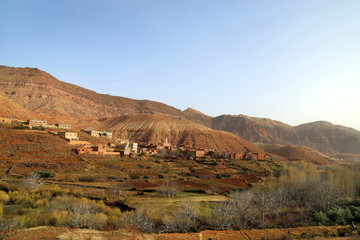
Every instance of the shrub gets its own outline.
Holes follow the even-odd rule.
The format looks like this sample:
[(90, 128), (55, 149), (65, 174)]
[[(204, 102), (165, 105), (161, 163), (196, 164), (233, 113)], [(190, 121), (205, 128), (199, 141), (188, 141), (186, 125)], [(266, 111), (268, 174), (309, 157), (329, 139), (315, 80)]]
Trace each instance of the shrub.
[(94, 178), (90, 177), (82, 177), (78, 179), (80, 182), (94, 182), (95, 181)]
[(46, 199), (50, 199), (53, 195), (50, 191), (41, 191), (40, 196), (41, 194), (41, 197)]
[(160, 174), (159, 173), (158, 178), (163, 179), (164, 179), (164, 176)]
[(15, 129), (30, 129), (29, 126), (26, 126), (22, 124), (18, 124), (13, 127)]
[(136, 175), (131, 175), (130, 178), (133, 179), (139, 179), (140, 177)]
[(8, 195), (9, 195), (11, 202), (15, 204), (31, 204), (33, 203), (33, 199), (31, 197), (27, 192), (11, 191), (10, 191)]
[(0, 182), (0, 190), (2, 190), (6, 192), (8, 192), (10, 189), (10, 187), (8, 183), (1, 181)]
[(0, 203), (0, 219), (3, 215), (3, 205), (4, 204)]
[(33, 130), (37, 130), (44, 131), (45, 129), (45, 127), (41, 126), (33, 126), (32, 128)]
[(40, 176), (40, 177), (45, 178), (50, 178), (54, 177), (54, 174), (50, 172), (44, 171), (40, 171), (38, 172)]
[(314, 214), (313, 221), (320, 224), (321, 225), (325, 225), (329, 224), (330, 221), (326, 214), (322, 212), (318, 212)]
[(194, 193), (198, 193), (201, 194), (206, 193), (206, 191), (202, 189), (193, 190), (189, 189), (190, 190), (184, 190), (184, 192)]
[(49, 202), (49, 200), (45, 198), (41, 199), (39, 199), (34, 202), (33, 207), (34, 208), (38, 208), (46, 206)]
[(340, 237), (342, 237), (347, 235), (351, 235), (352, 231), (353, 230), (349, 227), (344, 227), (346, 228), (340, 228), (337, 230), (339, 238)]
[(0, 190), (0, 203), (5, 204), (8, 202), (9, 202), (10, 199), (7, 193), (3, 191)]
[(345, 218), (346, 214), (344, 209), (340, 207), (336, 207), (327, 212), (327, 216), (331, 222), (332, 221), (335, 224), (343, 224), (347, 221), (346, 220)]

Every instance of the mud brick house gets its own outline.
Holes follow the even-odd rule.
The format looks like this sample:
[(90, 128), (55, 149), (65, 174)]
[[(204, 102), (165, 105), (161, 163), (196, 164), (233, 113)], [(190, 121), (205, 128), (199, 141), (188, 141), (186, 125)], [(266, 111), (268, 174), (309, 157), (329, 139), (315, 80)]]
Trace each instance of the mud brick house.
[(35, 120), (29, 119), (27, 122), (28, 125), (31, 126), (41, 126), (46, 127), (47, 125), (47, 121), (43, 120)]
[(113, 134), (111, 132), (101, 131), (96, 131), (89, 129), (81, 129), (81, 131), (83, 131), (94, 137), (98, 137), (103, 136), (108, 138), (112, 138)]
[(264, 160), (265, 156), (264, 158), (264, 154), (260, 153), (254, 153), (254, 154), (256, 158), (256, 160)]
[(130, 153), (130, 149), (123, 149), (125, 150), (120, 150), (120, 155), (123, 156), (129, 157), (131, 152)]
[(113, 135), (111, 132), (101, 131), (103, 132), (99, 132), (99, 136), (107, 137), (108, 138), (112, 138), (112, 134)]
[(191, 149), (184, 149), (186, 150), (182, 150), (181, 153), (183, 156), (187, 156), (191, 155), (195, 157), (205, 157), (206, 153), (207, 152), (203, 150)]
[(17, 121), (17, 119), (16, 118), (8, 117), (0, 117), (0, 123), (10, 124)]
[(81, 131), (85, 132), (90, 135), (94, 137), (99, 137), (100, 135), (99, 134), (100, 132), (99, 131), (95, 131), (90, 129), (81, 129)]
[(93, 146), (91, 147), (93, 152), (103, 153), (107, 151), (107, 147), (102, 145), (96, 145), (98, 146)]
[(59, 132), (58, 135), (68, 140), (79, 140), (78, 136), (77, 138), (77, 133), (69, 132)]
[(89, 154), (92, 150), (91, 148), (86, 146), (81, 146), (83, 147), (79, 147), (75, 149), (75, 152), (79, 155), (85, 154)]
[(58, 123), (54, 125), (56, 126), (56, 127), (64, 129), (71, 129), (71, 125), (59, 123)]
[(233, 159), (242, 159), (243, 157), (243, 153), (237, 153), (234, 152), (230, 153), (230, 158)]

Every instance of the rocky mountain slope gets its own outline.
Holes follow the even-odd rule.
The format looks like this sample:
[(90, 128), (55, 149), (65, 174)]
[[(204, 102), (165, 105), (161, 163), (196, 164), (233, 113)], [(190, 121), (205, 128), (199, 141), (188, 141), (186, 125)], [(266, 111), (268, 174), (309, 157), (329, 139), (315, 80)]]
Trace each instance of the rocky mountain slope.
[(0, 95), (0, 116), (3, 117), (13, 117), (24, 121), (30, 118), (37, 118), (38, 116), (34, 113), (27, 109), (12, 101), (7, 98)]
[(337, 163), (338, 164), (342, 162), (334, 158), (332, 158), (313, 149), (309, 147), (301, 146), (288, 145), (274, 144), (256, 143), (255, 145), (267, 152), (278, 156), (283, 157), (289, 160), (304, 160), (304, 161), (313, 163), (319, 165), (325, 165)]
[(95, 92), (78, 86), (60, 81), (49, 74), (36, 68), (16, 68), (4, 66), (0, 66), (0, 94), (14, 101), (20, 105), (32, 111), (39, 113), (43, 113), (55, 119), (62, 120), (75, 124), (79, 118), (80, 119), (110, 117), (140, 113), (151, 113), (160, 115), (175, 116), (182, 116), (182, 111), (162, 103), (145, 100), (138, 100), (101, 94)]
[(327, 154), (347, 153), (360, 154), (360, 132), (356, 130), (323, 122), (309, 123), (295, 127), (269, 119), (249, 117), (242, 115), (224, 115), (213, 118), (193, 109), (189, 108), (183, 111), (162, 103), (145, 100), (138, 100), (101, 94), (75, 85), (62, 82), (45, 72), (35, 68), (17, 68), (0, 66), (0, 94), (21, 106), (38, 114), (42, 114), (56, 122), (66, 122), (78, 127), (98, 126), (100, 117), (109, 119), (122, 116), (146, 113), (163, 116), (167, 119), (179, 120), (183, 121), (188, 120), (216, 130), (226, 131), (234, 134), (251, 142), (274, 143), (288, 145), (301, 145), (308, 146)]
[(256, 146), (233, 134), (227, 132), (214, 130), (190, 121), (167, 118), (167, 117), (150, 114), (139, 114), (137, 115), (123, 116), (115, 118), (105, 119), (101, 120), (101, 128), (110, 130), (118, 137), (140, 142), (150, 142), (152, 143), (165, 142), (166, 137), (172, 145), (182, 146), (180, 145), (191, 145), (196, 148), (203, 148), (217, 150), (217, 151), (242, 152), (246, 151), (259, 152), (259, 150)]
[(298, 140), (297, 138), (296, 130), (292, 126), (276, 121), (270, 119), (266, 119), (250, 117), (243, 115), (234, 116), (232, 115), (223, 115), (216, 117), (211, 120), (211, 128), (215, 129), (220, 130), (231, 132), (249, 141), (254, 142), (272, 143), (283, 144), (290, 144), (290, 143)]
[(211, 128), (231, 132), (251, 142), (257, 142), (290, 145), (307, 146), (315, 149), (321, 152), (332, 155), (338, 153), (352, 153), (356, 154), (360, 153), (360, 132), (354, 129), (332, 124), (328, 122), (321, 121), (312, 123), (309, 123), (294, 127), (280, 122), (269, 119), (249, 117), (241, 115), (237, 116), (225, 115), (213, 118), (211, 124)]

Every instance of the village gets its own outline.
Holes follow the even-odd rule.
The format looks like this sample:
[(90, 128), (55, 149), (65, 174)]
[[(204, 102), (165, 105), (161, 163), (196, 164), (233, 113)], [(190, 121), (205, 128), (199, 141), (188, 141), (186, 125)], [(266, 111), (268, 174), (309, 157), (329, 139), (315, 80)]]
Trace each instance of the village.
[(89, 129), (81, 129), (80, 131), (88, 134), (89, 136), (97, 138), (106, 138), (115, 140), (116, 144), (114, 144), (109, 141), (107, 145), (101, 144), (93, 144), (88, 141), (84, 141), (78, 137), (78, 133), (73, 130), (71, 125), (62, 123), (49, 124), (46, 120), (40, 120), (30, 119), (25, 122), (11, 117), (0, 117), (0, 124), (11, 124), (16, 126), (14, 128), (38, 130), (46, 130), (51, 134), (56, 135), (66, 140), (73, 148), (73, 152), (79, 155), (117, 155), (124, 157), (136, 158), (138, 156), (152, 156), (164, 158), (170, 158), (174, 159), (179, 158), (192, 159), (205, 159), (209, 158), (214, 159), (231, 159), (254, 160), (267, 160), (270, 156), (261, 152), (220, 152), (210, 149), (201, 149), (190, 145), (174, 146), (169, 143), (168, 138), (165, 138), (163, 142), (156, 143), (142, 142), (132, 142), (128, 139), (123, 139), (113, 138), (113, 132), (100, 131)]

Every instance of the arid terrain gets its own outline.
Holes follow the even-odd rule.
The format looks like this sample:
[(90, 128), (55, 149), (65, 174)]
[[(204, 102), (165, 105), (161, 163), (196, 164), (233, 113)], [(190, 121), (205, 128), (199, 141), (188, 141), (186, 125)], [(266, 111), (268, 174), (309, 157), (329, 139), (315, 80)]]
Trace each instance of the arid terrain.
[(119, 121), (119, 116), (147, 113), (179, 120), (187, 120), (217, 130), (227, 131), (239, 136), (247, 141), (276, 144), (304, 146), (313, 148), (325, 154), (332, 156), (339, 154), (360, 154), (360, 132), (354, 129), (344, 127), (321, 121), (302, 125), (294, 127), (281, 122), (269, 119), (257, 118), (241, 115), (234, 116), (230, 115), (224, 115), (216, 117), (211, 117), (193, 109), (180, 110), (162, 103), (145, 100), (137, 100), (101, 94), (78, 86), (60, 81), (49, 74), (36, 68), (17, 68), (0, 66), (0, 94), (32, 112), (40, 114), (45, 119), (50, 119), (55, 122), (63, 121), (81, 128), (85, 128), (99, 126), (99, 121), (104, 118), (116, 120), (107, 120), (111, 125), (101, 125), (105, 130), (111, 127), (115, 130), (114, 121)]
[(356, 239), (359, 233), (360, 213), (359, 195), (360, 187), (360, 131), (322, 121), (293, 126), (269, 119), (255, 118), (242, 115), (210, 117), (194, 109), (189, 108), (183, 111), (162, 103), (100, 94), (75, 85), (60, 81), (49, 74), (36, 68), (17, 68), (0, 66), (0, 219), (1, 239), (25, 239), (30, 236), (35, 239), (332, 239), (336, 237), (347, 237), (341, 239)]

